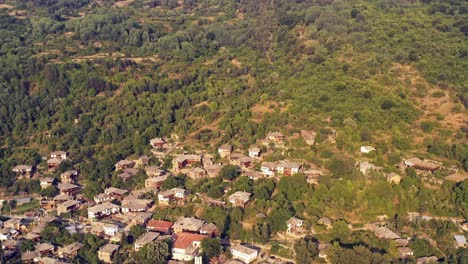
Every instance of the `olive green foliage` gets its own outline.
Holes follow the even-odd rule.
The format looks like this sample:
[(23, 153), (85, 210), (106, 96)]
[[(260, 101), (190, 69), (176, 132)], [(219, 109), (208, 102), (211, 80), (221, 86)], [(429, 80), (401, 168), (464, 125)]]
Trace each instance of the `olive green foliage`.
[(306, 237), (298, 240), (294, 245), (295, 259), (297, 263), (312, 263), (314, 260), (318, 255), (318, 246), (316, 241), (310, 236), (306, 236)]
[(138, 263), (143, 263), (147, 264), (154, 263), (166, 263), (169, 258), (170, 254), (170, 247), (168, 241), (161, 240), (157, 240), (147, 244), (137, 252), (136, 252), (135, 256), (132, 260)]
[(222, 252), (222, 248), (221, 243), (219, 238), (205, 238), (201, 241), (200, 245), (203, 252), (205, 259), (209, 261), (212, 257), (216, 257), (220, 255)]

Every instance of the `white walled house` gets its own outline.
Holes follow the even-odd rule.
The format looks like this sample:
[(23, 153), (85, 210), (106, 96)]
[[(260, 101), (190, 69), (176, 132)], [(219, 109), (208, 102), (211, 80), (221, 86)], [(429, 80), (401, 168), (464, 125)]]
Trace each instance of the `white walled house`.
[(244, 262), (245, 263), (250, 263), (256, 260), (258, 256), (258, 251), (249, 247), (248, 247), (241, 245), (231, 246), (231, 253), (234, 259), (238, 259)]

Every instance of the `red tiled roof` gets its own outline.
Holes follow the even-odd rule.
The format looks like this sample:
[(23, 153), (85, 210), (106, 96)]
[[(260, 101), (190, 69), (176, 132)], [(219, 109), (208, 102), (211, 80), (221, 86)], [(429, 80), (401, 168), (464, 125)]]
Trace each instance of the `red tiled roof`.
[(168, 221), (156, 220), (149, 220), (147, 224), (147, 228), (152, 229), (168, 229), (172, 227), (173, 223)]
[(203, 235), (188, 233), (181, 233), (177, 235), (174, 244), (174, 248), (185, 249), (190, 246), (193, 242), (198, 241), (200, 241), (208, 237), (204, 235)]

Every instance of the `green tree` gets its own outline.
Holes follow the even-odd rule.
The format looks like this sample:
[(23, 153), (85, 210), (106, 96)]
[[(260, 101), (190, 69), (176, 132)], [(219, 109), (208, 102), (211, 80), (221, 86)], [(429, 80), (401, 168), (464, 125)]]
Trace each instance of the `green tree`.
[(158, 240), (147, 244), (137, 252), (137, 255), (138, 263), (148, 264), (159, 263), (165, 263), (168, 261), (170, 254), (170, 248), (167, 242), (168, 241)]
[(350, 231), (346, 222), (341, 220), (342, 221), (336, 221), (333, 225), (332, 231), (331, 234), (333, 238), (342, 242), (346, 241), (350, 234)]
[(49, 197), (53, 197), (57, 195), (58, 193), (58, 189), (54, 186), (50, 186), (46, 188), (41, 190), (40, 194), (43, 196)]
[(299, 240), (294, 244), (295, 258), (297, 263), (312, 263), (317, 255), (318, 255), (318, 245), (311, 236), (307, 236)]
[(219, 238), (204, 238), (201, 242), (201, 248), (205, 259), (208, 261), (213, 257), (216, 257), (220, 255), (222, 251), (222, 248), (221, 243)]
[(239, 176), (241, 171), (239, 166), (233, 165), (227, 165), (223, 167), (222, 168), (219, 175), (219, 176), (226, 180), (232, 181), (233, 180)]

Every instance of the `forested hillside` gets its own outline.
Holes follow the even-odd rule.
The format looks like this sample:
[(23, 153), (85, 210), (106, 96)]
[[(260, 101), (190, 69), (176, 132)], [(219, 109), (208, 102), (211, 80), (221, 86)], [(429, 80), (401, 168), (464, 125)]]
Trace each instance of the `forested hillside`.
[[(390, 173), (402, 159), (414, 156), (436, 159), (448, 167), (455, 166), (461, 176), (468, 172), (468, 80), (468, 2), (461, 0), (217, 0), (140, 0), (112, 1), (90, 0), (4, 0), (0, 6), (0, 185), (10, 194), (38, 189), (38, 183), (16, 181), (12, 168), (19, 164), (46, 165), (42, 158), (54, 150), (66, 150), (87, 186), (83, 194), (92, 197), (116, 181), (112, 174), (114, 163), (129, 156), (149, 154), (149, 140), (156, 137), (178, 138), (188, 152), (201, 148), (213, 151), (223, 143), (231, 142), (240, 149), (246, 150), (272, 131), (279, 131), (291, 138), (303, 129), (317, 131), (316, 145), (306, 146), (298, 139), (290, 139), (291, 150), (272, 152), (271, 161), (287, 158), (305, 160), (329, 172), (334, 177), (325, 180), (317, 187), (303, 189), (286, 180), (279, 186), (277, 218), (288, 218), (291, 211), (315, 215), (319, 212), (365, 219), (381, 214), (398, 215), (411, 210), (449, 216), (467, 217), (467, 182), (446, 182), (437, 188), (425, 188), (412, 170), (401, 185), (388, 190), (387, 182), (356, 176), (354, 168), (360, 145), (372, 145), (379, 151), (365, 157)], [(203, 182), (191, 187), (200, 192), (211, 190), (217, 182)], [(265, 207), (274, 190), (266, 186), (254, 187), (249, 183), (252, 190), (263, 187)], [(274, 225), (273, 216), (268, 216), (269, 229), (273, 232), (285, 229)], [(293, 203), (300, 200), (291, 190), (307, 195), (306, 202)], [(246, 235), (241, 226), (230, 232), (239, 236)], [(70, 169), (73, 165), (63, 163), (57, 173)], [(262, 240), (260, 226), (256, 227), (256, 240)], [(337, 134), (333, 143), (327, 143), (327, 137)], [(435, 176), (442, 180), (447, 174), (442, 172)]]

